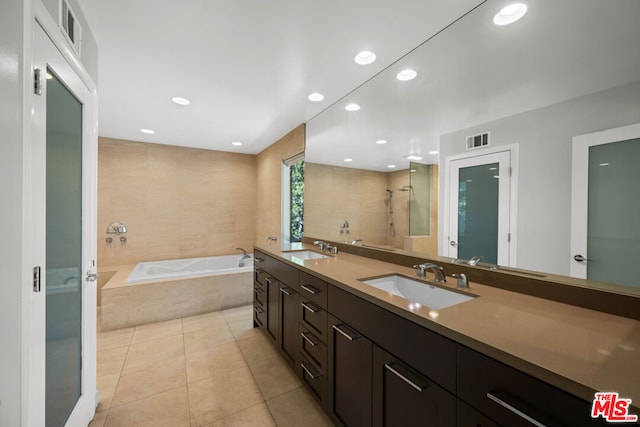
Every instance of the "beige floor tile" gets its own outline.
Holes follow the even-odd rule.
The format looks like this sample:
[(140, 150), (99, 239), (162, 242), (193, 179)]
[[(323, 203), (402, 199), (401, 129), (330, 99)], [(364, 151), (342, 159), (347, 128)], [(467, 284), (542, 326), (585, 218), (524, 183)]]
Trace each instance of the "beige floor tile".
[(209, 425), (211, 427), (275, 427), (277, 426), (270, 413), (268, 408), (265, 402), (242, 411)]
[(131, 343), (131, 339), (133, 335), (134, 328), (127, 328), (123, 329), (97, 333), (97, 350), (99, 351), (111, 349), (119, 347), (127, 346)]
[(132, 344), (129, 349), (124, 365), (124, 369), (129, 369), (138, 366), (142, 366), (154, 362), (179, 357), (184, 355), (183, 335), (175, 335), (167, 337), (151, 339), (143, 341), (137, 344)]
[(183, 329), (184, 333), (190, 332), (201, 329), (210, 328), (220, 327), (225, 324), (225, 320), (222, 314), (219, 310), (218, 312), (214, 312), (188, 317), (182, 319), (183, 323)]
[(259, 331), (261, 332), (252, 338), (238, 341), (237, 342), (248, 364), (250, 365), (261, 362), (263, 360), (277, 355), (278, 353), (273, 344), (263, 331)]
[(188, 393), (186, 387), (181, 387), (176, 389), (158, 394), (147, 398), (114, 408), (110, 410), (104, 427), (190, 427), (189, 412)]
[(107, 417), (108, 411), (104, 411), (102, 412), (97, 412), (91, 422), (90, 422), (88, 427), (104, 427), (105, 422)]
[(97, 375), (102, 375), (115, 372), (119, 372), (122, 370), (128, 351), (128, 347), (124, 346), (97, 352)]
[(279, 354), (275, 356), (256, 363), (250, 366), (251, 371), (258, 386), (265, 400), (267, 400), (303, 386), (301, 382), (296, 376), (291, 368)]
[(231, 330), (233, 335), (236, 340), (244, 340), (253, 338), (262, 333), (259, 328), (254, 328), (252, 322), (249, 326), (244, 322), (233, 322), (228, 324)]
[(201, 351), (226, 343), (233, 342), (234, 340), (233, 336), (224, 319), (221, 319), (222, 323), (214, 327), (210, 327), (205, 329), (199, 329), (184, 333), (185, 350), (187, 354), (190, 354)]
[(186, 365), (188, 382), (193, 382), (224, 374), (232, 370), (247, 366), (244, 358), (238, 346), (235, 342), (229, 342), (198, 352), (187, 354)]
[(96, 411), (100, 412), (108, 410), (111, 406), (113, 397), (119, 381), (120, 376), (120, 372), (103, 375), (98, 375), (96, 379), (97, 383), (96, 386), (99, 392), (100, 401)]
[(133, 335), (132, 344), (137, 344), (145, 340), (165, 337), (182, 334), (182, 323), (181, 319), (176, 319), (134, 327), (135, 331)]
[(253, 317), (253, 305), (244, 305), (246, 306), (237, 307), (221, 311), (227, 321), (234, 321), (239, 319), (246, 320), (251, 320)]
[(189, 384), (189, 397), (192, 425), (200, 426), (217, 421), (261, 403), (263, 399), (248, 368), (240, 368), (223, 375)]
[(274, 419), (279, 427), (298, 427), (302, 426), (309, 427), (329, 427), (334, 426), (307, 390), (302, 387), (267, 401), (267, 404)]
[(185, 385), (186, 385), (186, 369), (184, 355), (180, 357), (159, 361), (138, 367), (123, 370), (116, 390), (112, 402), (112, 407), (119, 406), (128, 403)]

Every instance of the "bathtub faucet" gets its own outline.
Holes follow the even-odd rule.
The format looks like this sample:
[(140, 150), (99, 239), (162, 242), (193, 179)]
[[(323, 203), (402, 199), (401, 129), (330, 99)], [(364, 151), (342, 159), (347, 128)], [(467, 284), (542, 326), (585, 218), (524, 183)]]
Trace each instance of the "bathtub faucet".
[(236, 250), (238, 250), (242, 251), (243, 254), (239, 261), (238, 267), (244, 267), (245, 265), (245, 259), (251, 259), (251, 255), (249, 255), (245, 249), (241, 248), (236, 248)]

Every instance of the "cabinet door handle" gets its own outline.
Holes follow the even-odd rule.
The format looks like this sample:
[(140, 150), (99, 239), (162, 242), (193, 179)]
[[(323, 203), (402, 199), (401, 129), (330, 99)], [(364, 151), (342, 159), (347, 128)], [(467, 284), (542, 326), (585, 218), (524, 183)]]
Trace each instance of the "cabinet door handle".
[(350, 341), (353, 341), (358, 339), (362, 337), (362, 336), (356, 333), (343, 325), (333, 325), (332, 327), (338, 332), (345, 337)]
[(314, 295), (320, 293), (320, 290), (317, 288), (311, 285), (301, 285), (301, 289), (302, 289)]
[[(316, 346), (320, 343), (319, 341), (311, 338), (304, 332), (301, 333), (302, 338), (310, 344), (310, 345), (315, 347)], [(312, 337), (314, 336), (310, 334)]]
[(497, 393), (487, 392), (486, 396), (491, 400), (513, 413), (518, 416), (524, 419), (537, 427), (546, 427), (545, 425), (529, 415), (522, 411), (517, 408), (511, 404), (496, 396)]
[(288, 296), (291, 296), (293, 292), (293, 290), (291, 288), (287, 287), (281, 287), (280, 290), (282, 293)]
[(301, 364), (302, 369), (314, 380), (320, 377), (320, 373), (315, 373), (310, 370), (306, 365), (306, 362), (303, 361)]
[(312, 313), (316, 313), (322, 310), (318, 307), (309, 303), (303, 302), (302, 301), (301, 305), (303, 308), (311, 312)]
[(268, 277), (265, 279), (268, 285), (272, 285), (273, 284), (275, 279), (271, 277)]
[(416, 376), (403, 367), (397, 364), (385, 364), (385, 368), (406, 383), (419, 392), (423, 391), (427, 388), (428, 384), (425, 380), (421, 379), (412, 379), (409, 377)]

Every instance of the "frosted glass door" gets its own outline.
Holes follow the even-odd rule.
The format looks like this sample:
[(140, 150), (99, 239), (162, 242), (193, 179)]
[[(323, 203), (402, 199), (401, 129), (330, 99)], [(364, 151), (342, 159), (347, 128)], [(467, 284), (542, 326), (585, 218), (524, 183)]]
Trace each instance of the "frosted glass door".
[(498, 244), (498, 221), (499, 183), (497, 171), (499, 166), (498, 162), (484, 165), (463, 168), (459, 168), (458, 199), (458, 258), (469, 259), (475, 256), (482, 256), (483, 261), (492, 264), (497, 264)]
[(637, 271), (633, 267), (640, 257), (640, 192), (637, 187), (640, 182), (640, 169), (637, 164), (640, 159), (640, 139), (624, 141), (593, 146), (589, 147), (587, 251), (589, 260), (587, 264), (587, 279), (632, 286), (640, 286)]
[(46, 171), (46, 398), (45, 406), (47, 427), (60, 427), (65, 425), (81, 394), (82, 344), (82, 127), (82, 105), (56, 76), (53, 71), (47, 70)]

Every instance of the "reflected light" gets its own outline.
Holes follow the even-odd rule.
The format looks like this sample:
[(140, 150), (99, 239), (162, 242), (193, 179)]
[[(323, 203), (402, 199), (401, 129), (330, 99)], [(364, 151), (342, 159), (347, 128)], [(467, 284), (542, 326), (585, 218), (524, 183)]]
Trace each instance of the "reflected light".
[(352, 112), (357, 111), (361, 108), (358, 104), (352, 103), (347, 105), (346, 104), (345, 109), (348, 111)]
[(436, 311), (432, 310), (429, 312), (429, 316), (434, 319), (437, 319), (439, 317), (439, 313)]

